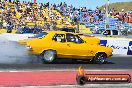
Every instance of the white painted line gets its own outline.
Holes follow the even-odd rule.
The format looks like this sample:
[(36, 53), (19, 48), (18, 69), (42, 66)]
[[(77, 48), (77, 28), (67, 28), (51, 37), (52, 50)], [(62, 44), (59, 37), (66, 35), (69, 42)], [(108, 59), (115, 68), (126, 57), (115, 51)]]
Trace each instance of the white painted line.
[[(78, 85), (62, 85), (48, 86), (26, 86), (21, 88), (113, 88), (111, 87), (118, 88), (132, 88), (132, 83), (128, 83), (126, 84), (113, 84), (115, 85), (111, 84), (87, 84), (82, 86)], [(14, 88), (14, 87), (13, 86), (13, 88)]]
[[(50, 71), (48, 72), (57, 71), (55, 72), (59, 71), (57, 72), (61, 71), (65, 71), (63, 72), (68, 71), (71, 72), (69, 71), (73, 71), (77, 72), (78, 70), (79, 69), (76, 70), (72, 69), (68, 70), (70, 69), (57, 70), (54, 69), (50, 70), (38, 70), (40, 69), (34, 70), (29, 70), (31, 69), (27, 70), (0, 70), (0, 72), (42, 72), (46, 71), (44, 72)], [(110, 70), (104, 70), (106, 69), (102, 70), (104, 69), (100, 70), (92, 69), (94, 70), (89, 69), (85, 69), (85, 71), (104, 71), (102, 72), (109, 71), (113, 71), (111, 72), (116, 71), (122, 71), (126, 72), (124, 71), (131, 72), (132, 72), (132, 69), (126, 69), (122, 70), (124, 69), (119, 70), (118, 68), (118, 70), (114, 70), (110, 69), (112, 70), (108, 69)]]

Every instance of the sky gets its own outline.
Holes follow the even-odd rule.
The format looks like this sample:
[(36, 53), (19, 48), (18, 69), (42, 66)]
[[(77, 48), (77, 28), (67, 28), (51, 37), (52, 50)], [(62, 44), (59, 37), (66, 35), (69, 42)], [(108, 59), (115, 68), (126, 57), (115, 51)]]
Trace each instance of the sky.
[[(108, 0), (36, 0), (38, 4), (39, 3), (45, 3), (50, 2), (52, 4), (57, 3), (55, 4), (59, 4), (61, 2), (65, 2), (69, 5), (73, 4), (72, 5), (79, 8), (80, 7), (87, 7), (89, 9), (94, 9), (98, 6), (100, 6), (104, 5), (107, 1)], [(109, 3), (121, 2), (125, 2), (130, 1), (132, 2), (132, 0), (109, 0)], [(31, 1), (29, 0), (19, 0), (22, 1)], [(33, 1), (35, 0), (31, 0)]]

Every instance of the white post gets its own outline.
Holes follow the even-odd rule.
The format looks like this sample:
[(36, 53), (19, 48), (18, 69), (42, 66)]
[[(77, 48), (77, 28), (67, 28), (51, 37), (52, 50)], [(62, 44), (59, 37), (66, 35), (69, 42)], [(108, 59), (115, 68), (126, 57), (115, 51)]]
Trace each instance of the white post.
[(32, 0), (29, 1), (32, 2)]
[(108, 12), (109, 0), (107, 0), (106, 5), (106, 11), (105, 16), (106, 14), (105, 25), (105, 29), (109, 28), (107, 26), (109, 25), (109, 21)]

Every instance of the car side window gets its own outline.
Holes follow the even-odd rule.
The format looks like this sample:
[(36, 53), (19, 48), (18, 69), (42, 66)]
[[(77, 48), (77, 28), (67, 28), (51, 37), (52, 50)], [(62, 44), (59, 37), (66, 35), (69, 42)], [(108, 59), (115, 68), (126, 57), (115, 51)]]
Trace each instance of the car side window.
[(72, 34), (66, 34), (66, 38), (67, 42), (74, 42), (75, 40), (75, 36)]
[(57, 42), (66, 42), (65, 35), (63, 34), (55, 34), (55, 35), (52, 40), (53, 40)]
[(72, 42), (80, 44), (80, 43), (84, 43), (84, 41), (77, 35), (75, 35), (68, 33), (67, 32), (66, 37), (67, 42)]
[(80, 44), (85, 42), (84, 41), (84, 40), (79, 37), (81, 36), (75, 35), (76, 41), (76, 43)]

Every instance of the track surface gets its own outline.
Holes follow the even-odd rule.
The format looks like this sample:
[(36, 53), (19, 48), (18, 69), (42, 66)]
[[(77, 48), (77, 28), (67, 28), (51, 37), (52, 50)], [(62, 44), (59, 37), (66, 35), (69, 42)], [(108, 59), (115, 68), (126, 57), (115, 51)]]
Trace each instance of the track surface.
[(85, 67), (85, 69), (94, 69), (98, 70), (96, 69), (103, 70), (110, 70), (108, 69), (113, 70), (128, 69), (132, 69), (132, 56), (131, 58), (125, 57), (121, 58), (117, 57), (115, 58), (111, 58), (108, 63), (107, 61), (105, 64), (100, 65), (96, 64), (92, 64), (88, 62), (77, 62), (69, 60), (60, 60), (54, 64), (50, 64), (34, 63), (35, 62), (31, 63), (21, 64), (16, 63), (12, 64), (0, 64), (0, 69), (3, 70), (15, 69), (16, 70), (30, 70), (28, 69), (33, 70), (69, 70), (67, 69), (76, 70), (80, 65), (81, 67), (81, 65)]

